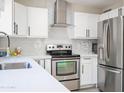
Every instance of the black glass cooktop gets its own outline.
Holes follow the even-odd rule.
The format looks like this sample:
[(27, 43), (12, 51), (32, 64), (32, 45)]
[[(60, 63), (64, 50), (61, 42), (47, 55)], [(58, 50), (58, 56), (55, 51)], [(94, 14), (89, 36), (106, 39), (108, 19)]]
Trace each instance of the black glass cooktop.
[(80, 57), (80, 55), (74, 54), (72, 55), (51, 55), (53, 59), (54, 58), (63, 58), (76, 57)]

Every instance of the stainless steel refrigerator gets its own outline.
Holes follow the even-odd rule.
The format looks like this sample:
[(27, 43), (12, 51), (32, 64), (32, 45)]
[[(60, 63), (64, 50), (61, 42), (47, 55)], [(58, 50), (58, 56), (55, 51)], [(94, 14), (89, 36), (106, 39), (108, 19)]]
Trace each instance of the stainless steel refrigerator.
[(117, 18), (112, 18), (98, 23), (98, 69), (98, 88), (100, 91), (109, 92), (120, 92), (124, 91), (124, 75), (123, 77), (124, 69), (124, 51), (124, 21), (124, 17), (115, 17)]

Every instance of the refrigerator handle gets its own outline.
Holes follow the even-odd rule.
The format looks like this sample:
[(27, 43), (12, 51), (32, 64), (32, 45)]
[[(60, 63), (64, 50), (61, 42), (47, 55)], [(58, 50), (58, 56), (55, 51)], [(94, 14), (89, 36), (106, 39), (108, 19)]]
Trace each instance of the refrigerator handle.
[(105, 59), (108, 63), (109, 61), (109, 52), (110, 52), (108, 48), (109, 48), (109, 47), (108, 43), (109, 45), (108, 41), (109, 43), (108, 38), (111, 38), (107, 35), (109, 35), (108, 32), (109, 27), (109, 23), (107, 23), (105, 27), (104, 36), (105, 36), (104, 38), (105, 40), (104, 41), (105, 47), (104, 45), (105, 51)]
[(107, 24), (104, 24), (104, 32), (103, 36), (104, 48), (104, 58), (106, 61), (106, 50), (107, 52), (106, 47), (106, 36)]
[(120, 74), (121, 72), (122, 71), (110, 69), (104, 66), (100, 66), (101, 68), (109, 72)]
[(107, 47), (107, 54), (106, 52), (107, 56), (106, 55), (107, 58), (108, 63), (109, 62), (110, 54), (110, 44), (111, 46), (110, 42), (111, 38), (110, 40), (111, 36), (111, 29), (109, 19), (108, 21), (107, 32), (106, 36), (107, 34), (107, 40), (106, 45), (107, 43), (106, 49)]
[(111, 73), (116, 73), (120, 74), (122, 72), (119, 71), (106, 69), (106, 71), (113, 72)]

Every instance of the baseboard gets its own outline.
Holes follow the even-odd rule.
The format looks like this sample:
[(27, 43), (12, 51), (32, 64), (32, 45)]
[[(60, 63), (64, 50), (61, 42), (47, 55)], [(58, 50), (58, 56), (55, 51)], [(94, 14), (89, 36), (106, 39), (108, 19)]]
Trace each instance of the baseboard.
[(97, 87), (96, 84), (88, 84), (90, 85), (86, 85), (80, 86), (80, 89), (90, 88), (95, 87)]

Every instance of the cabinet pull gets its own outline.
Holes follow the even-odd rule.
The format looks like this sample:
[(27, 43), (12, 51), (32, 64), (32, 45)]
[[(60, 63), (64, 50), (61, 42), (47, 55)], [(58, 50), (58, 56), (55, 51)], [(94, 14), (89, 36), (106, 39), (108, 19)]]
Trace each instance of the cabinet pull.
[(16, 22), (14, 22), (14, 34), (16, 34)]
[(86, 28), (86, 37), (88, 37), (88, 33)]
[(30, 37), (30, 26), (28, 26), (28, 34)]
[(84, 65), (82, 65), (82, 73), (84, 73)]
[(90, 29), (86, 30), (88, 31), (88, 37), (90, 37)]
[(16, 24), (16, 35), (18, 35), (18, 24)]
[(84, 58), (84, 60), (91, 60), (91, 58)]

